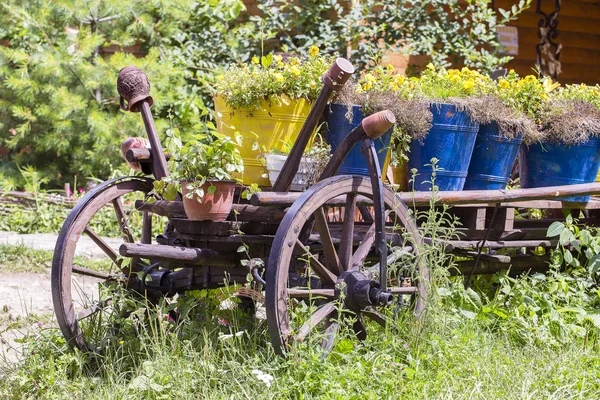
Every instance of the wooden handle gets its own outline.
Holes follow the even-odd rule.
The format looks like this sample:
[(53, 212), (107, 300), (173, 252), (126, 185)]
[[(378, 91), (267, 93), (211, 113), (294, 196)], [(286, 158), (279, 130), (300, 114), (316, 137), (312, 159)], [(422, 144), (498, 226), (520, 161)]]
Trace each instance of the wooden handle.
[(363, 119), (361, 124), (366, 135), (371, 139), (376, 139), (382, 135), (390, 129), (396, 122), (394, 115), (390, 110), (384, 110), (369, 116)]
[[(150, 107), (153, 103), (153, 98), (149, 95), (150, 91), (150, 83), (148, 78), (142, 70), (133, 66), (128, 66), (120, 70), (117, 81), (117, 89), (120, 96), (120, 105), (122, 109), (134, 112), (139, 112), (141, 108), (141, 102), (146, 99)], [(127, 105), (125, 105), (125, 101), (127, 101)]]
[(341, 89), (348, 80), (355, 70), (352, 64), (347, 60), (343, 58), (337, 58), (333, 64), (328, 71), (324, 74), (322, 78), (322, 82), (331, 89), (336, 91)]

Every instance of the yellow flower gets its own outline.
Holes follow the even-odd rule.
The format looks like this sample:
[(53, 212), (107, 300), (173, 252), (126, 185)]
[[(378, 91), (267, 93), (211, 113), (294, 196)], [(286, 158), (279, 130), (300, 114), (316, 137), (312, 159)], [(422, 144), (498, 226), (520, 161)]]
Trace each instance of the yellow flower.
[(395, 69), (393, 65), (392, 64), (388, 64), (386, 67), (388, 72), (391, 73), (393, 73)]
[(367, 81), (363, 85), (363, 89), (364, 91), (368, 91), (372, 87), (372, 83)]
[(389, 84), (389, 86), (391, 90), (396, 91), (400, 88), (399, 87), (397, 83), (393, 82)]
[(400, 85), (404, 84), (405, 80), (405, 76), (401, 75), (396, 75), (394, 78), (397, 84)]
[(475, 85), (475, 83), (473, 79), (469, 79), (469, 80), (463, 82), (463, 88), (468, 91), (468, 90), (472, 89)]
[(274, 73), (273, 75), (276, 80), (276, 81), (280, 82), (284, 80), (284, 78), (282, 74), (280, 73)]
[(291, 66), (290, 68), (290, 72), (295, 76), (299, 76), (301, 72), (299, 68), (296, 66)]
[(255, 56), (251, 58), (253, 59), (251, 60), (252, 64), (259, 64), (260, 61), (258, 57)]
[(319, 50), (317, 46), (313, 45), (314, 46), (311, 46), (308, 52), (311, 57), (315, 57), (319, 54)]
[(310, 86), (312, 89), (316, 88), (317, 84), (315, 81), (311, 81)]
[(434, 67), (433, 63), (429, 63), (427, 66), (427, 70), (428, 69), (432, 71), (435, 71), (435, 65)]
[(123, 345), (124, 343), (124, 341), (122, 340), (118, 342), (120, 343), (118, 344)]
[(556, 82), (553, 83), (551, 79), (552, 78), (547, 78), (547, 79), (543, 81), (543, 86), (547, 94), (551, 92), (560, 86), (560, 83)]
[(504, 89), (508, 89), (510, 86), (510, 85), (507, 80), (503, 79), (500, 79), (498, 83), (499, 86)]
[(290, 65), (295, 66), (299, 65), (300, 63), (299, 59), (296, 57), (291, 57), (289, 60)]
[(277, 68), (283, 69), (285, 66), (283, 62), (278, 62), (277, 66), (279, 67)]
[(524, 78), (524, 79), (526, 83), (532, 83), (537, 81), (537, 79), (536, 77), (532, 75), (529, 75)]
[(273, 58), (276, 61), (274, 62), (281, 63), (282, 61), (282, 56), (280, 55), (274, 55)]
[(221, 74), (217, 76), (216, 79), (220, 81), (222, 81), (224, 79), (224, 75)]

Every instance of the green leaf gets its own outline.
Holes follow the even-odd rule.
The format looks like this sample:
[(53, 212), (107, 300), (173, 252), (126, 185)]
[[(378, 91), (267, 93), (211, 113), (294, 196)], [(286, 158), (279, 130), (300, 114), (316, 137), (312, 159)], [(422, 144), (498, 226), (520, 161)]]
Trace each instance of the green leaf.
[(549, 226), (546, 236), (549, 237), (554, 237), (560, 235), (563, 230), (565, 229), (565, 226), (562, 222), (556, 221)]
[(164, 199), (170, 201), (174, 201), (176, 198), (178, 194), (178, 184), (176, 183), (169, 183), (164, 191), (163, 196)]
[(573, 256), (571, 252), (567, 249), (565, 249), (564, 252), (564, 261), (568, 264), (572, 264), (573, 262)]

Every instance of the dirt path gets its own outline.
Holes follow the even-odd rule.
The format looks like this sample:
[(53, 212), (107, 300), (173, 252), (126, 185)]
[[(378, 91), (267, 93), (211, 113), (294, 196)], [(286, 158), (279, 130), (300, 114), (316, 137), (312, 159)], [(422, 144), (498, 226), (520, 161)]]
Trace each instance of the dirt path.
[[(20, 347), (14, 340), (23, 335), (24, 330), (38, 328), (38, 320), (43, 321), (54, 320), (50, 279), (50, 271), (43, 273), (17, 273), (0, 271), (0, 375), (2, 375), (2, 364), (15, 362), (19, 359)], [(22, 245), (35, 249), (53, 251), (55, 246), (58, 234), (22, 234), (0, 231), (0, 244)], [(92, 258), (99, 258), (104, 257), (104, 253), (87, 237), (82, 237), (77, 247), (77, 254)], [(123, 241), (119, 239), (105, 239), (107, 243), (116, 250)], [(19, 327), (13, 329), (9, 329), (15, 325)]]

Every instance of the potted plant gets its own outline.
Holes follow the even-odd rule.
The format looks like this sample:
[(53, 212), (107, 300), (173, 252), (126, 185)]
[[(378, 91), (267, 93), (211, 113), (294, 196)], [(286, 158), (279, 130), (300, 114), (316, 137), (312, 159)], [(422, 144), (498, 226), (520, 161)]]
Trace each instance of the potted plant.
[[(596, 86), (582, 85), (568, 85), (558, 89), (552, 93), (546, 106), (540, 112), (539, 118), (542, 129), (541, 141), (530, 146), (522, 146), (519, 155), (520, 162), (521, 186), (527, 188), (584, 183), (592, 183), (596, 178), (600, 164), (600, 88)], [(573, 202), (589, 202), (589, 196), (576, 196), (561, 200)]]
[[(331, 148), (319, 135), (305, 154), (302, 158), (297, 172), (292, 182), (290, 189), (292, 191), (303, 191), (316, 182), (323, 171), (330, 157)], [(273, 152), (264, 154), (264, 159), (269, 181), (273, 186), (282, 169), (293, 144), (287, 144), (282, 152)]]
[(464, 186), (464, 190), (483, 190), (504, 189), (508, 182), (520, 146), (522, 142), (529, 144), (535, 143), (539, 138), (539, 134), (535, 120), (539, 110), (545, 103), (548, 98), (547, 93), (556, 87), (547, 79), (539, 79), (531, 75), (521, 79), (512, 69), (508, 74), (493, 84), (490, 80), (485, 95), (479, 98), (482, 106), (472, 108), (476, 118), (481, 123), (470, 162), (467, 178)]
[(268, 151), (281, 151), (284, 143), (294, 142), (311, 109), (311, 102), (316, 99), (321, 89), (321, 77), (331, 64), (328, 58), (320, 56), (318, 48), (313, 46), (306, 57), (286, 55), (269, 54), (260, 58), (253, 57), (251, 63), (232, 66), (217, 78), (215, 97), (216, 127), (221, 134), (232, 137), (238, 132), (243, 136), (245, 144), (254, 143), (241, 148), (241, 153), (246, 168), (242, 180), (244, 184), (256, 183), (260, 186), (269, 186), (271, 182), (263, 176), (263, 167), (258, 150), (264, 148)]
[[(389, 110), (394, 113), (396, 120), (394, 127), (379, 138), (375, 143), (380, 165), (384, 171), (389, 147), (399, 150), (390, 152), (392, 156), (391, 165), (405, 165), (403, 158), (406, 152), (407, 138), (414, 137), (423, 138), (431, 127), (431, 114), (426, 104), (420, 101), (415, 80), (394, 73), (394, 68), (391, 64), (385, 67), (379, 66), (373, 69), (356, 82), (348, 83), (334, 99), (332, 103), (325, 109), (325, 118), (327, 130), (327, 140), (334, 150), (349, 131), (357, 126), (365, 116), (383, 110)], [(368, 175), (368, 169), (358, 144), (351, 151), (344, 161), (340, 169), (340, 173)], [(401, 189), (405, 189), (406, 175), (402, 178), (396, 179), (396, 183), (400, 183)]]
[(232, 209), (234, 190), (236, 186), (236, 181), (232, 179), (232, 174), (244, 172), (244, 168), (242, 159), (238, 149), (241, 142), (241, 137), (235, 139), (214, 132), (210, 134), (196, 135), (184, 145), (171, 146), (173, 156), (169, 162), (174, 168), (171, 176), (155, 183), (155, 190), (167, 200), (173, 200), (176, 196), (180, 185), (183, 197), (183, 204), (187, 217), (191, 220), (200, 221), (204, 220), (221, 221), (226, 220)]

